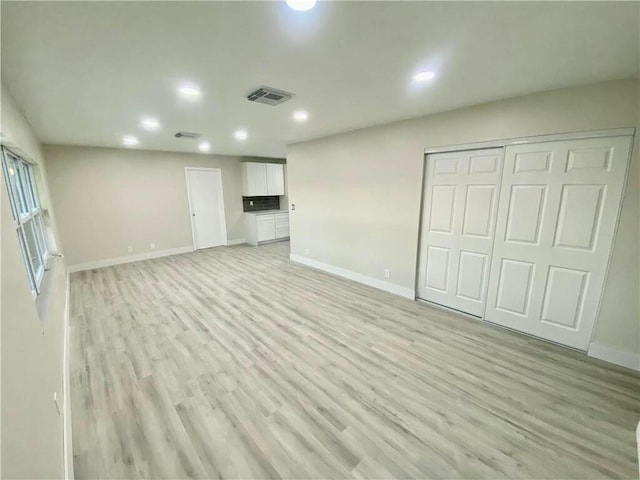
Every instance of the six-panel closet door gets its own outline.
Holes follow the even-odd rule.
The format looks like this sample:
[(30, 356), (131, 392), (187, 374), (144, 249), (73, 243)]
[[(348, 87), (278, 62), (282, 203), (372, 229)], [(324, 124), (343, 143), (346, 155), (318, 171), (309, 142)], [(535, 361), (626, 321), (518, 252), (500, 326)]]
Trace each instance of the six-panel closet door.
[(562, 141), (510, 146), (506, 148), (487, 301), (486, 320), (578, 349), (587, 350), (600, 300), (620, 206), (632, 137), (626, 136)]
[(512, 145), (500, 148), (431, 154), (427, 156), (421, 225), (417, 294), (418, 298), (481, 317), (488, 321), (578, 349), (587, 350), (598, 310), (619, 213), (632, 141), (632, 136), (613, 136)]
[(421, 245), (419, 256), (417, 297), (481, 317), (485, 311), (486, 296), (500, 180), (503, 152), (502, 148), (435, 154), (427, 156), (425, 189), (423, 197)]

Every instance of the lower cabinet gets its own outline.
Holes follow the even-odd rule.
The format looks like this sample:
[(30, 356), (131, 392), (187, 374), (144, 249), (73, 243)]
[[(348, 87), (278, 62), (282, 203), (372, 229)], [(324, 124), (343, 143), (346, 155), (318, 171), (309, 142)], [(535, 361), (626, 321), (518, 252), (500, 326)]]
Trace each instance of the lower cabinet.
[(256, 216), (256, 220), (257, 242), (273, 240), (276, 238), (276, 231), (274, 217), (273, 215), (262, 215), (260, 216)]
[(289, 213), (283, 213), (279, 214), (274, 214), (275, 220), (275, 238), (279, 239), (282, 238), (287, 238), (290, 236), (289, 223)]
[(285, 212), (283, 213), (271, 213), (267, 214), (253, 213), (245, 213), (245, 230), (246, 242), (253, 245), (257, 245), (261, 243), (287, 239), (290, 235), (289, 226), (289, 214)]

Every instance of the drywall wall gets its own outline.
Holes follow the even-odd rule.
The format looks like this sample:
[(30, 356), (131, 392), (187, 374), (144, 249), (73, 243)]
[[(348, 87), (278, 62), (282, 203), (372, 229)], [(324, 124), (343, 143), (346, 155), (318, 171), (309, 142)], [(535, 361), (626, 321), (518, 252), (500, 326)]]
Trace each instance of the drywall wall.
[[(45, 273), (42, 285), (47, 294), (33, 300), (25, 267), (20, 252), (5, 183), (3, 178), (0, 182), (1, 233), (0, 288), (1, 336), (1, 421), (1, 478), (64, 478), (63, 439), (63, 416), (59, 414), (53, 399), (56, 392), (60, 409), (64, 412), (63, 367), (64, 308), (66, 297), (66, 268), (62, 260), (52, 261), (50, 271)], [(0, 131), (4, 142), (34, 163), (39, 193), (43, 204), (50, 205), (47, 192), (47, 178), (38, 141), (3, 84), (0, 99)], [(51, 238), (55, 239), (54, 214), (49, 210), (48, 226)]]
[[(287, 156), (289, 199), (297, 208), (291, 212), (291, 253), (378, 280), (385, 280), (384, 269), (390, 269), (390, 282), (400, 287), (413, 289), (415, 284), (419, 214), (425, 148), (534, 135), (625, 127), (639, 127), (639, 80), (606, 82), (588, 86), (545, 92), (346, 133), (317, 140), (290, 145)], [(639, 152), (635, 143), (621, 219), (600, 315), (596, 324), (593, 341), (626, 352), (640, 353), (638, 222), (639, 211), (638, 198)]]
[[(183, 153), (90, 147), (44, 145), (44, 154), (47, 164), (53, 206), (59, 217), (59, 228), (61, 247), (71, 267), (117, 258), (187, 248), (193, 245), (185, 177), (185, 166), (221, 168), (228, 241), (233, 242), (244, 239), (240, 162), (265, 159)], [(127, 252), (130, 245), (134, 252)]]

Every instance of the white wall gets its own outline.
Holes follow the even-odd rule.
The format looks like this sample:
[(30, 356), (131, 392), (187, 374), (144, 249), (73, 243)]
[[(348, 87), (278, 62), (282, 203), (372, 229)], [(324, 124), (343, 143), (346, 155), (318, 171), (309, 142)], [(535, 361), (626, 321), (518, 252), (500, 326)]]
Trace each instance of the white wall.
[[(404, 289), (414, 289), (415, 280), (424, 148), (555, 133), (639, 126), (639, 85), (637, 80), (607, 82), (589, 86), (551, 91), (360, 130), (289, 146), (287, 158), (290, 203), (295, 203), (297, 209), (291, 212), (291, 253), (303, 257), (307, 248), (310, 259), (360, 274), (384, 282), (384, 269), (391, 269), (390, 282)], [(638, 221), (639, 210), (638, 197), (639, 155), (636, 141), (620, 224), (600, 316), (595, 327), (594, 342), (625, 352), (640, 353)]]
[[(52, 263), (53, 270), (46, 273), (42, 283), (48, 294), (34, 301), (31, 294), (25, 267), (20, 252), (4, 179), (0, 179), (1, 232), (0, 295), (2, 361), (1, 382), (1, 478), (62, 478), (64, 474), (63, 443), (63, 417), (59, 415), (52, 397), (56, 391), (60, 408), (64, 405), (63, 382), (63, 352), (64, 308), (66, 296), (66, 267), (60, 260)], [(41, 200), (48, 206), (47, 180), (39, 142), (3, 84), (0, 101), (0, 130), (3, 140), (12, 144), (13, 148), (36, 164), (35, 170)], [(55, 237), (54, 212), (49, 212), (48, 226)]]
[[(45, 145), (44, 150), (49, 176), (53, 205), (59, 217), (61, 248), (70, 266), (94, 263), (115, 258), (151, 253), (150, 243), (155, 243), (155, 252), (189, 247), (193, 245), (184, 167), (221, 167), (228, 240), (233, 241), (242, 240), (244, 236), (240, 161), (264, 161), (264, 159), (212, 155), (91, 147)], [(128, 245), (133, 247), (132, 255), (127, 250)]]

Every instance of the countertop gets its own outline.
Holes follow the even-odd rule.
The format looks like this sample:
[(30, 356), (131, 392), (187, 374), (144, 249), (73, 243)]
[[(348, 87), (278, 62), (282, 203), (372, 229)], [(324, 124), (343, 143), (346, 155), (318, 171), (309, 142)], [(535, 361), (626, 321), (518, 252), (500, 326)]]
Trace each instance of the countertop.
[(275, 214), (288, 213), (290, 212), (286, 209), (282, 209), (278, 210), (268, 210), (260, 211), (244, 212), (245, 214), (256, 215), (262, 215)]

